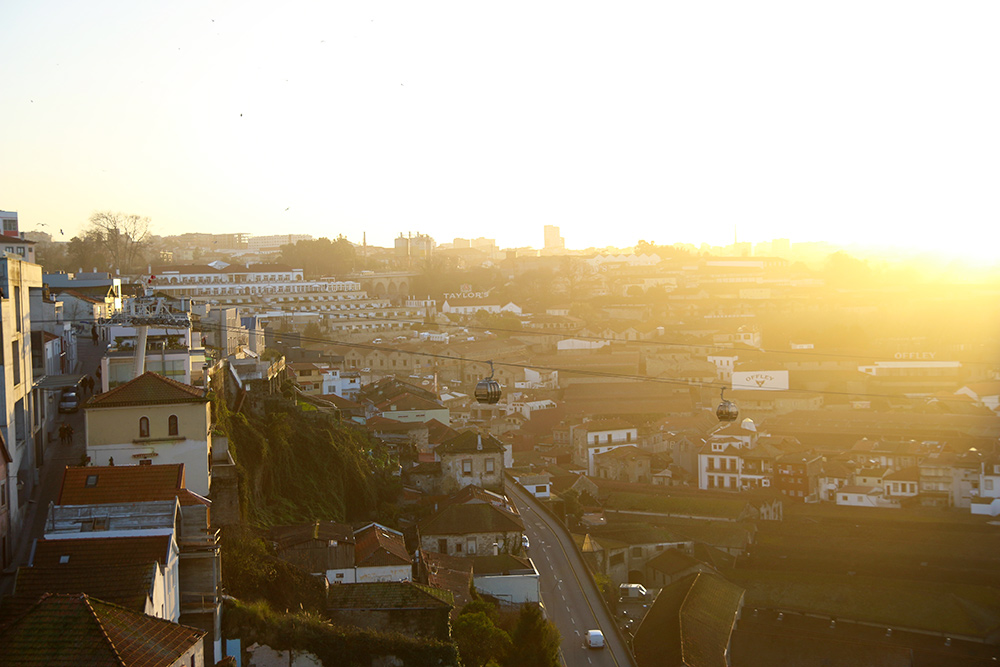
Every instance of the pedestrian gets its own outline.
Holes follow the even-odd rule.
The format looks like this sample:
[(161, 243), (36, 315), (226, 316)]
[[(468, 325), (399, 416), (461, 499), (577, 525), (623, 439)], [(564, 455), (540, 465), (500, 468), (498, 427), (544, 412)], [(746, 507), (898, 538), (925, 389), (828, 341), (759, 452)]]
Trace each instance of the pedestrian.
[(71, 425), (67, 425), (67, 444), (72, 445), (73, 443), (74, 430)]
[(98, 343), (98, 331), (96, 327), (96, 325), (92, 325), (91, 335), (93, 343), (96, 346)]
[(58, 430), (60, 442), (61, 446), (66, 444), (66, 425), (61, 423)]

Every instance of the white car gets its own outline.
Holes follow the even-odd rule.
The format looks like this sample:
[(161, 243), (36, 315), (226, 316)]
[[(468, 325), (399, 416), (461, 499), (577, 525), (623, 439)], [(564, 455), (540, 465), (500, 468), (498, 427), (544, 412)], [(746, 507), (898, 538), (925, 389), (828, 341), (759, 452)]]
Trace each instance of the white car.
[(529, 539), (527, 535), (522, 535), (522, 545), (525, 551), (526, 550), (530, 547), (530, 544)]
[(588, 630), (585, 636), (585, 644), (587, 648), (600, 649), (605, 647), (605, 639), (603, 634), (600, 630), (592, 629), (593, 630)]

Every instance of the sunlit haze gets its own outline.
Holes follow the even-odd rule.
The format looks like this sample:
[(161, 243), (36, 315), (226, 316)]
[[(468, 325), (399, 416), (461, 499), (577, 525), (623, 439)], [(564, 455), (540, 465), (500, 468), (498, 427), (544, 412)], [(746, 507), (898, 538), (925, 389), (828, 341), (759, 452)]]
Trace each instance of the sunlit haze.
[(456, 237), (490, 237), (502, 247), (542, 246), (542, 225), (559, 225), (568, 247), (629, 246), (640, 240), (720, 245), (777, 238), (936, 251), (992, 262), (1000, 244), (1000, 167), (999, 6), (993, 2), (939, 3), (870, 2), (640, 3), (258, 3), (7, 2), (0, 9), (4, 64), (0, 72), (0, 124), (4, 135), (0, 177), (0, 208), (19, 212), (22, 230), (48, 231), (58, 242), (76, 234), (95, 210), (118, 210), (150, 216), (157, 235), (197, 231), (310, 234), (386, 246), (401, 232), (424, 232), (445, 243)]

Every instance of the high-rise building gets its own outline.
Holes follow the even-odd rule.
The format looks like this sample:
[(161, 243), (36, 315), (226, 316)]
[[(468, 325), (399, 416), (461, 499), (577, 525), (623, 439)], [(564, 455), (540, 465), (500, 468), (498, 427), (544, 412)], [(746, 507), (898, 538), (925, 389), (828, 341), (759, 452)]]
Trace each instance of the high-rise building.
[(544, 249), (549, 250), (560, 250), (565, 248), (565, 242), (564, 238), (560, 236), (560, 229), (558, 226), (548, 225), (544, 225)]

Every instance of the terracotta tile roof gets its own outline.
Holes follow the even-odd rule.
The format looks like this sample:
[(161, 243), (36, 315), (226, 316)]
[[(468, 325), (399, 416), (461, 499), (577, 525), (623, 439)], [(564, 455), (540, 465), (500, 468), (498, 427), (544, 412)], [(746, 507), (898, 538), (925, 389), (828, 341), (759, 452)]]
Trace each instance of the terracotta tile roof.
[(472, 587), (473, 575), (472, 562), (467, 558), (458, 557), (420, 550), (419, 554), (426, 576), (428, 585), (451, 592), (454, 598), (455, 607), (452, 612), (453, 616), (472, 599), (470, 591)]
[(3, 648), (3, 663), (22, 666), (85, 665), (90, 667), (121, 666), (167, 667), (203, 640), (206, 632), (134, 612), (84, 595), (45, 595), (23, 615), (0, 630), (0, 644)]
[(494, 436), (487, 434), (483, 435), (473, 430), (469, 430), (461, 433), (443, 442), (437, 450), (439, 454), (457, 454), (481, 452), (488, 453), (501, 453), (505, 450), (503, 444)]
[(582, 426), (582, 430), (589, 433), (614, 430), (636, 429), (635, 425), (627, 421), (620, 419), (598, 419), (585, 422)]
[(497, 555), (486, 555), (467, 557), (473, 564), (474, 575), (501, 574), (505, 575), (515, 572), (530, 572), (534, 570), (533, 566), (527, 559), (508, 554), (499, 554)]
[(355, 532), (355, 567), (368, 567), (410, 564), (412, 561), (406, 549), (403, 536), (376, 523), (373, 523)]
[(185, 488), (184, 464), (168, 464), (164, 465), (147, 465), (66, 467), (57, 505), (80, 505), (111, 504), (170, 500), (177, 498), (182, 506), (199, 504), (210, 505), (211, 501)]
[(434, 410), (440, 410), (445, 409), (442, 405), (432, 400), (411, 394), (407, 392), (393, 397), (377, 405), (379, 410), (386, 411)]
[(293, 546), (315, 540), (326, 542), (330, 540), (335, 540), (339, 542), (354, 543), (355, 539), (352, 529), (349, 525), (328, 521), (319, 521), (309, 524), (272, 527), (268, 534), (271, 540), (275, 542), (279, 549), (286, 549)]
[(153, 593), (152, 589), (159, 566), (153, 561), (145, 563), (119, 564), (113, 568), (98, 568), (68, 564), (49, 567), (22, 567), (18, 569), (13, 595), (36, 600), (46, 593), (61, 594), (85, 594), (123, 607), (139, 613), (145, 613), (147, 600)]
[(75, 539), (40, 539), (35, 544), (32, 565), (36, 567), (52, 567), (62, 565), (68, 565), (90, 567), (116, 567), (124, 564), (157, 562), (164, 566), (167, 562), (172, 540), (170, 535), (145, 535), (132, 537), (92, 537)]
[(453, 596), (448, 591), (412, 582), (372, 582), (368, 583), (342, 584), (329, 587), (326, 606), (331, 609), (414, 609), (451, 608), (453, 604)]
[(522, 532), (524, 528), (521, 518), (508, 512), (497, 508), (490, 503), (448, 505), (436, 514), (419, 524), (420, 535), (458, 535), (488, 533)]
[(85, 409), (167, 404), (208, 402), (205, 390), (181, 383), (150, 371), (147, 371), (138, 377), (109, 391), (93, 397), (85, 404)]
[(920, 478), (920, 474), (919, 467), (915, 466), (888, 473), (884, 476), (884, 480), (907, 481), (912, 481), (917, 482)]
[(595, 462), (599, 459), (605, 461), (617, 459), (624, 459), (633, 460), (641, 458), (653, 458), (651, 454), (633, 445), (629, 445), (616, 448), (606, 452), (600, 453), (595, 456)]

